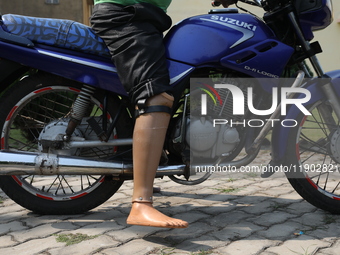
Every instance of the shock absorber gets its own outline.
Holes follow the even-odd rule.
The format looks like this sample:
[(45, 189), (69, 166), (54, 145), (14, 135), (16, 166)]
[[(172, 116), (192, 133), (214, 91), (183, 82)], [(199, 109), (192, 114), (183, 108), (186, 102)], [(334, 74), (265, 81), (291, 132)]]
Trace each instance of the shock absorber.
[(75, 101), (71, 111), (70, 117), (71, 117), (66, 130), (64, 139), (65, 141), (69, 141), (75, 129), (82, 120), (82, 119), (86, 114), (91, 101), (91, 97), (94, 93), (96, 89), (87, 85), (83, 85), (83, 86), (78, 96)]

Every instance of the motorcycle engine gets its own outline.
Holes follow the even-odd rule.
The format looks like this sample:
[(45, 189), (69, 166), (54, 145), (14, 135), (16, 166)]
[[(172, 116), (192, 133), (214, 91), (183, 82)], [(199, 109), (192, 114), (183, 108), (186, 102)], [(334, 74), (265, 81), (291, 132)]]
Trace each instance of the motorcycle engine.
[[(215, 89), (220, 97), (221, 103), (217, 104), (208, 98), (207, 106), (209, 114), (204, 116), (200, 114), (201, 110), (200, 93), (199, 94), (199, 98), (196, 98), (191, 91), (190, 96), (190, 114), (187, 112), (186, 121), (185, 140), (186, 146), (185, 150), (190, 150), (190, 156), (194, 159), (213, 159), (221, 156), (230, 155), (238, 146), (242, 146), (240, 142), (244, 133), (243, 125), (242, 127), (234, 125), (233, 126), (229, 125), (231, 119), (235, 123), (244, 121), (244, 116), (237, 116), (233, 115), (233, 97), (230, 91), (225, 89)], [(236, 78), (224, 78), (222, 82), (220, 79), (219, 83), (227, 83), (237, 85), (242, 91), (247, 99), (247, 87), (252, 85), (240, 80)], [(180, 129), (184, 127), (179, 119), (173, 137), (175, 139), (177, 134), (181, 133)], [(214, 119), (222, 119), (226, 121), (226, 124), (214, 126)], [(245, 109), (247, 109), (246, 100), (245, 101)]]
[(226, 124), (224, 125), (213, 126), (213, 121), (205, 118), (194, 118), (196, 117), (190, 119), (190, 122), (187, 128), (186, 137), (186, 142), (190, 145), (190, 149), (192, 154), (195, 158), (213, 158), (226, 154), (235, 149), (240, 140), (239, 131), (238, 133), (237, 129)]

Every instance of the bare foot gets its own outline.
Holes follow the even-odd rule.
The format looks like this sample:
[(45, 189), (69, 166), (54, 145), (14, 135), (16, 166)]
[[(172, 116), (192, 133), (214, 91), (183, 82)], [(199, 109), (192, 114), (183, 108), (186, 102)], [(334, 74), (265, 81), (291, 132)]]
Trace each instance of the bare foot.
[(142, 203), (134, 202), (131, 210), (130, 214), (127, 219), (127, 224), (133, 225), (150, 226), (154, 227), (173, 228), (184, 228), (188, 227), (188, 223), (179, 219), (172, 218), (165, 215), (160, 212), (153, 207), (151, 203)]

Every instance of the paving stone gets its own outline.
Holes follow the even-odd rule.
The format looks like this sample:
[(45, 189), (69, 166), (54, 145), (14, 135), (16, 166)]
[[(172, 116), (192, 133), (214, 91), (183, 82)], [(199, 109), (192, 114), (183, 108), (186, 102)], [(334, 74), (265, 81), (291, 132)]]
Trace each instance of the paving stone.
[[(266, 200), (268, 200), (268, 197), (266, 196), (260, 196), (252, 194), (253, 195), (251, 195), (240, 197), (237, 199), (237, 202), (241, 204), (257, 204)], [(255, 193), (258, 194), (258, 192)]]
[(210, 218), (210, 215), (205, 214), (201, 212), (197, 212), (193, 211), (195, 212), (187, 212), (175, 215), (173, 215), (173, 217), (181, 219), (188, 222), (190, 224), (199, 220), (202, 219)]
[[(281, 196), (277, 196), (279, 197), (273, 197), (269, 199), (273, 204), (274, 206), (273, 207), (279, 210), (283, 208), (287, 207), (294, 203), (301, 202), (303, 201), (300, 199), (293, 200), (289, 199), (286, 199)], [(275, 206), (276, 203), (277, 206)], [(288, 195), (291, 193), (287, 194)]]
[(106, 236), (100, 236), (98, 237), (90, 240), (86, 240), (81, 242), (77, 244), (70, 245), (66, 247), (57, 248), (55, 249), (51, 249), (48, 251), (50, 255), (77, 255), (90, 254), (95, 253), (95, 252), (100, 250), (102, 254), (106, 254), (101, 251), (101, 250), (106, 249), (110, 247), (114, 247), (118, 245), (119, 243), (115, 241), (110, 237)]
[[(161, 193), (155, 194), (154, 206), (165, 214), (190, 221), (188, 229), (166, 229), (127, 225), (126, 220), (131, 207), (132, 181), (127, 181), (115, 195), (103, 204), (87, 213), (77, 215), (47, 216), (37, 215), (17, 205), (8, 198), (0, 206), (0, 254), (41, 255), (77, 254), (86, 255), (136, 254), (151, 255), (171, 254), (186, 255), (208, 254), (213, 255), (236, 255), (240, 254), (275, 255), (298, 254), (336, 255), (340, 249), (340, 216), (330, 214), (316, 208), (300, 198), (292, 188), (283, 174), (279, 173), (268, 179), (263, 179), (240, 173), (229, 175), (222, 173), (217, 173), (204, 183), (194, 186), (182, 186), (167, 179), (155, 181), (155, 186), (162, 188)], [(81, 233), (97, 237), (67, 247), (65, 243), (58, 243), (54, 234)], [(267, 161), (268, 153), (263, 153), (256, 160), (256, 165)], [(228, 188), (240, 189), (239, 192), (228, 193)], [(299, 231), (305, 231), (300, 237), (293, 234)]]
[(209, 201), (213, 205), (222, 203), (227, 202), (230, 200), (230, 195), (222, 193), (218, 194), (212, 194), (203, 198), (204, 200)]
[[(331, 244), (322, 240), (319, 240), (307, 235), (303, 235), (291, 240), (285, 241), (282, 245), (266, 249), (267, 252), (271, 252), (279, 254), (291, 255), (302, 254), (315, 254), (314, 252), (320, 249), (321, 248), (325, 248), (330, 246)], [(337, 254), (336, 252), (334, 255)]]
[(249, 236), (253, 233), (258, 231), (264, 229), (264, 228), (254, 224), (245, 222), (241, 222), (241, 223), (229, 225), (224, 228), (220, 231), (214, 232), (210, 235), (214, 236), (217, 239), (223, 241), (231, 241), (241, 239)]
[[(0, 208), (2, 207), (17, 206), (18, 208), (21, 206), (19, 206), (11, 199), (7, 197), (5, 200), (4, 199), (0, 206)], [(23, 209), (22, 207), (21, 209)]]
[(321, 226), (325, 225), (325, 218), (327, 214), (326, 212), (319, 210), (316, 211), (312, 213), (306, 213), (300, 217), (295, 219), (294, 220), (306, 226)]
[(153, 195), (159, 196), (157, 195), (163, 196), (168, 192), (175, 191), (176, 193), (183, 194), (189, 194), (192, 192), (196, 192), (197, 188), (197, 187), (190, 185), (181, 185), (171, 181), (166, 183), (168, 184), (164, 186), (164, 182), (159, 182), (157, 186), (157, 182), (154, 186), (158, 187), (162, 190), (161, 191), (160, 193), (156, 193)]
[(294, 233), (298, 233), (303, 229), (302, 225), (294, 221), (287, 221), (281, 224), (278, 224), (271, 226), (266, 230), (261, 231), (257, 232), (257, 234), (271, 240), (285, 240), (288, 238), (292, 238), (294, 237)]
[(16, 231), (24, 230), (28, 228), (22, 224), (24, 223), (16, 221), (14, 221), (12, 222), (6, 223), (4, 224), (0, 224), (0, 235), (4, 235), (4, 234)]
[(291, 204), (286, 208), (289, 213), (301, 215), (301, 214), (313, 212), (317, 210), (317, 208), (309, 203), (303, 200), (304, 201), (299, 202), (295, 202)]
[(291, 193), (293, 189), (292, 187), (287, 185), (287, 186), (272, 187), (272, 188), (262, 191), (260, 192), (270, 196), (275, 197), (282, 196), (282, 195)]
[[(155, 251), (155, 254), (154, 252), (150, 253), (146, 253), (149, 255), (160, 255), (158, 254), (167, 255), (173, 254), (180, 255), (189, 255), (189, 253), (180, 251), (181, 250), (177, 250), (172, 248), (162, 248), (158, 251)], [(211, 255), (211, 253), (208, 254)]]
[(1, 211), (0, 209), (1, 217), (3, 213), (4, 214), (15, 212), (19, 212), (19, 211), (23, 213), (26, 213), (26, 215), (29, 211), (18, 205), (14, 203), (13, 204), (9, 204), (11, 205), (1, 207)]
[(166, 247), (165, 247), (161, 244), (138, 239), (139, 240), (133, 240), (118, 247), (117, 248), (105, 249), (101, 251), (101, 254), (106, 255), (128, 255), (126, 254), (133, 255), (144, 255), (150, 253), (155, 250), (159, 251), (161, 247), (168, 248)]
[(135, 226), (127, 225), (129, 226), (120, 231), (113, 230), (113, 231), (108, 232), (104, 233), (108, 236), (111, 236), (113, 239), (118, 241), (122, 243), (125, 243), (134, 239), (141, 239), (145, 237), (149, 236), (159, 231), (164, 230), (164, 228), (158, 228), (142, 226)]
[(281, 255), (276, 253), (271, 252), (263, 251), (265, 252), (260, 252), (259, 255)]
[(91, 236), (100, 235), (113, 230), (116, 231), (118, 231), (124, 228), (123, 226), (117, 224), (116, 222), (112, 221), (105, 221), (105, 222), (90, 224), (80, 228), (78, 228), (68, 232), (66, 233), (71, 233), (75, 234), (77, 233), (90, 235)]
[[(249, 213), (253, 215), (261, 214), (272, 211), (273, 209), (273, 204), (272, 202), (267, 200), (260, 202), (259, 200), (257, 204), (257, 198), (253, 198), (252, 202), (248, 203), (239, 203), (238, 207), (237, 209), (247, 213)], [(239, 200), (238, 202), (240, 202)]]
[(229, 211), (237, 210), (238, 208), (236, 205), (236, 203), (232, 201), (227, 201), (229, 202), (224, 202), (217, 205), (211, 206), (204, 206), (196, 208), (195, 210), (211, 215), (218, 215), (222, 213), (231, 212)]
[(0, 254), (1, 252), (1, 248), (8, 247), (10, 247), (18, 244), (18, 242), (14, 241), (12, 236), (8, 234), (9, 235), (1, 236), (0, 239)]
[[(0, 215), (0, 223), (6, 223), (8, 222), (22, 220), (28, 218), (29, 216), (27, 215), (29, 211), (25, 210), (19, 210), (17, 211), (13, 210), (15, 211), (5, 213)], [(0, 211), (1, 212), (2, 208)]]
[(340, 248), (340, 241), (337, 241), (329, 247), (319, 249), (318, 252), (318, 254), (327, 255), (332, 255), (339, 254)]
[[(225, 246), (214, 250), (216, 252), (220, 252), (221, 254), (230, 255), (253, 255), (257, 254), (261, 251), (262, 251), (268, 247), (272, 246), (277, 244), (277, 241), (272, 241), (255, 237), (250, 237), (248, 238), (236, 241), (233, 242), (228, 245)], [(286, 253), (282, 253), (282, 255), (285, 254)]]
[[(240, 180), (234, 181), (228, 185), (226, 186), (224, 186), (224, 188), (245, 189), (245, 188), (253, 185), (256, 186), (253, 184), (256, 184), (256, 181), (253, 180), (241, 179)], [(255, 189), (257, 190), (261, 189), (259, 188)]]
[(290, 202), (299, 202), (303, 201), (303, 199), (296, 191), (292, 191), (292, 192), (286, 194), (280, 195), (277, 197), (281, 199), (288, 200)]
[(273, 187), (277, 187), (284, 186), (288, 183), (288, 180), (284, 177), (285, 178), (276, 177), (280, 175), (276, 175), (276, 174), (272, 176), (276, 178), (270, 178), (262, 179), (258, 182), (253, 185), (262, 187), (263, 190), (267, 190)]
[[(193, 199), (187, 202), (189, 203), (185, 204), (179, 205), (181, 204), (175, 205), (170, 207), (171, 210), (177, 206), (177, 207), (181, 207), (181, 206), (185, 207), (186, 212), (187, 211), (198, 210), (202, 208), (209, 207), (213, 207), (222, 204), (217, 202), (213, 203), (210, 201), (206, 200), (203, 198), (196, 198), (198, 199)], [(185, 208), (181, 209), (184, 210), (184, 209)]]
[(190, 239), (184, 241), (178, 245), (176, 245), (176, 249), (172, 252), (177, 255), (177, 253), (184, 252), (184, 250), (188, 254), (201, 254), (199, 253), (204, 254), (203, 251), (207, 251), (205, 252), (210, 255), (213, 254), (213, 249), (223, 246), (224, 246), (231, 242), (225, 241), (220, 241), (210, 234), (206, 234), (198, 238), (194, 238)]
[(183, 197), (174, 197), (170, 195), (168, 196), (156, 197), (154, 200), (154, 205), (155, 207), (159, 206), (163, 206), (167, 205), (167, 207), (174, 206), (181, 206), (190, 203), (190, 202), (192, 199), (193, 198)]
[(218, 190), (219, 188), (219, 186), (208, 186), (202, 185), (201, 187), (197, 186), (197, 189), (193, 192), (192, 193), (203, 199), (204, 198), (209, 196), (213, 194), (215, 194), (222, 193)]
[(44, 224), (51, 224), (56, 222), (60, 222), (65, 220), (69, 218), (71, 216), (65, 215), (53, 215), (51, 216), (45, 215), (43, 216), (29, 217), (25, 219), (22, 220), (22, 221), (26, 226), (31, 227), (35, 227)]
[(248, 218), (249, 221), (253, 222), (258, 225), (265, 226), (270, 226), (274, 224), (279, 224), (284, 222), (291, 218), (296, 217), (295, 215), (292, 215), (288, 213), (284, 212), (276, 211), (274, 211), (270, 213), (266, 213), (260, 216), (255, 217), (251, 218)]
[(204, 235), (209, 232), (213, 232), (217, 230), (208, 226), (207, 224), (199, 222), (191, 224), (190, 224), (188, 228), (184, 229), (175, 229), (157, 232), (157, 233), (153, 235), (161, 238), (172, 244), (177, 244), (181, 243), (186, 240), (199, 237)]
[(169, 216), (177, 215), (182, 213), (194, 211), (200, 211), (201, 208), (205, 208), (207, 206), (203, 206), (198, 204), (192, 205), (192, 199), (189, 203), (180, 205), (180, 204), (175, 205), (167, 204), (163, 204), (159, 206), (158, 207), (159, 210)]
[(240, 190), (236, 190), (235, 193), (236, 194), (239, 196), (244, 196), (251, 195), (263, 189), (259, 188), (261, 187), (253, 186), (251, 183), (250, 185), (242, 187), (237, 188)]
[(321, 239), (325, 239), (329, 238), (340, 237), (340, 228), (339, 224), (333, 223), (332, 224), (328, 224), (318, 225), (308, 227), (304, 226), (304, 231), (309, 235), (315, 237), (313, 238)]
[(247, 219), (251, 217), (251, 215), (243, 212), (235, 210), (230, 212), (219, 214), (216, 216), (205, 219), (202, 220), (208, 223), (208, 224), (213, 226), (222, 228), (231, 224), (234, 224)]
[(66, 223), (62, 222), (60, 223), (50, 224), (46, 224), (32, 228), (23, 231), (19, 231), (13, 232), (10, 234), (15, 238), (13, 239), (19, 242), (24, 242), (28, 240), (35, 239), (45, 238), (46, 237), (57, 233), (64, 229), (75, 229), (76, 227), (70, 223), (64, 222)]
[(110, 210), (104, 211), (94, 211), (89, 214), (77, 216), (76, 217), (68, 218), (68, 222), (69, 221), (78, 226), (85, 226), (90, 224), (99, 223), (105, 221), (113, 221), (117, 218), (121, 217), (125, 217), (125, 215), (119, 211), (114, 209)]
[(50, 236), (50, 237), (38, 239), (31, 240), (26, 242), (24, 242), (15, 246), (10, 247), (6, 248), (1, 248), (1, 255), (11, 255), (15, 254), (26, 255), (39, 254), (43, 254), (44, 251), (52, 248), (61, 247), (65, 245), (63, 243), (59, 243), (57, 242), (55, 237), (54, 236)]

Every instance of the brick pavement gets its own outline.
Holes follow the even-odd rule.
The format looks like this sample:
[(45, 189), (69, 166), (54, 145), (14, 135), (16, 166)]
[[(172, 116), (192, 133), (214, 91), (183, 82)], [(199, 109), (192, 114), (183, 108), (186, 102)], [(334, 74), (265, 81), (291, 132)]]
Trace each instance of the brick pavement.
[[(255, 254), (268, 255), (311, 254), (328, 255), (340, 253), (340, 216), (330, 214), (314, 207), (301, 199), (293, 189), (283, 175), (279, 173), (267, 179), (262, 179), (252, 174), (234, 174), (218, 173), (204, 183), (196, 186), (182, 186), (171, 181), (167, 178), (156, 180), (156, 184), (162, 188), (162, 192), (155, 195), (155, 206), (165, 213), (188, 221), (191, 225), (186, 229), (165, 229), (126, 225), (125, 220), (129, 211), (132, 182), (128, 180), (110, 200), (92, 211), (81, 215), (43, 216), (34, 214), (20, 207), (0, 193), (4, 200), (0, 207), (0, 255), (17, 254), (61, 255), (92, 254), (98, 255), (135, 254), (177, 254), (182, 255), (195, 254), (199, 255), (212, 254), (248, 255)], [(57, 238), (64, 234), (81, 234), (92, 238), (76, 244), (68, 245), (64, 242), (58, 242)], [(261, 164), (268, 152), (261, 152), (262, 154), (253, 164)], [(303, 235), (295, 235), (301, 231)]]

